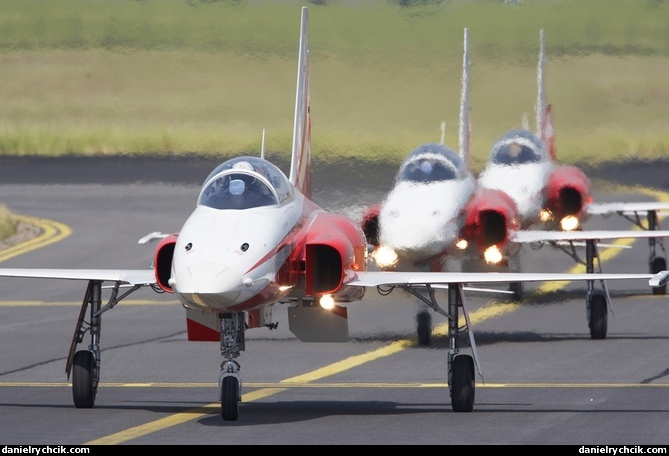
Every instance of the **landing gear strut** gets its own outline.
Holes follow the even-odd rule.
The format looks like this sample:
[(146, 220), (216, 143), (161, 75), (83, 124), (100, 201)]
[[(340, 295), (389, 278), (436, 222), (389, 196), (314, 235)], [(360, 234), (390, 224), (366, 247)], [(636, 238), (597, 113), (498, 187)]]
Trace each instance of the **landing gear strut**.
[[(667, 264), (665, 257), (657, 256), (656, 245), (659, 243), (662, 250), (664, 251), (664, 246), (661, 241), (655, 238), (648, 238), (650, 253), (649, 261), (650, 267), (650, 271), (653, 275), (666, 269)], [(657, 215), (656, 211), (648, 211), (647, 217), (648, 225), (648, 230), (654, 230), (660, 227), (657, 219)], [(666, 295), (666, 284), (660, 287), (656, 287), (652, 288), (652, 293), (655, 295)]]
[[(103, 308), (101, 303), (102, 287), (102, 281), (96, 280), (90, 280), (88, 285), (77, 322), (74, 335), (72, 339), (66, 365), (66, 372), (68, 379), (72, 376), (72, 385), (73, 401), (76, 408), (92, 408), (95, 402), (100, 376), (101, 359), (100, 352), (101, 314), (114, 307), (120, 301), (142, 286), (137, 284), (120, 296), (118, 296), (120, 282), (116, 282), (111, 295), (107, 304)], [(87, 350), (76, 351), (78, 344), (82, 342), (86, 332), (90, 332), (91, 342)], [(84, 320), (90, 305), (89, 321)]]
[[(652, 238), (648, 238), (649, 246), (649, 270), (652, 275), (667, 269), (666, 268), (667, 264), (666, 259), (666, 251), (661, 238)], [(622, 217), (630, 221), (643, 230), (652, 231), (660, 229), (660, 226), (656, 210), (648, 210), (646, 214), (646, 227), (639, 214), (635, 212), (633, 217), (624, 212), (618, 212)], [(651, 292), (655, 295), (666, 295), (666, 284), (660, 287), (653, 287)], [(656, 247), (658, 243), (665, 257), (659, 256)]]
[[(448, 311), (443, 310), (436, 301), (434, 289), (429, 284), (419, 285), (398, 285), (387, 288), (377, 287), (380, 294), (388, 295), (396, 286), (415, 296), (436, 312), (448, 318), (448, 328), (449, 348), (447, 366), (447, 376), (452, 407), (454, 412), (472, 412), (475, 399), (475, 376), (474, 367), (479, 365), (475, 341), (468, 314), (466, 310), (463, 289), (463, 284), (453, 283), (448, 285)], [(427, 311), (422, 311), (417, 314), (419, 344), (423, 345), (431, 336), (431, 318)], [(460, 353), (459, 340), (460, 333), (466, 331), (473, 355)], [(462, 309), (465, 322), (465, 326), (459, 327), (459, 309)], [(479, 375), (482, 375), (479, 367)]]
[(221, 333), (221, 355), (225, 358), (221, 365), (221, 370), (219, 378), (219, 385), (221, 408), (221, 416), (224, 421), (233, 421), (237, 420), (239, 413), (239, 405), (241, 401), (241, 381), (240, 366), (236, 359), (245, 348), (245, 317), (243, 313), (219, 314)]

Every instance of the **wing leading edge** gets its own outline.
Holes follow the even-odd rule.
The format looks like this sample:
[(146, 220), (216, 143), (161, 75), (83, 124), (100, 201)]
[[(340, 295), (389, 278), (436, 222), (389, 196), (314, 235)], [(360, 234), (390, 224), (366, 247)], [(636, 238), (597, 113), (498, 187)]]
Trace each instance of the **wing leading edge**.
[(136, 285), (152, 285), (156, 283), (155, 273), (153, 269), (139, 270), (103, 269), (67, 269), (21, 268), (4, 268), (0, 270), (0, 277), (38, 278), (49, 279), (81, 280), (92, 281), (106, 281)]
[(411, 272), (385, 271), (364, 271), (357, 273), (355, 278), (347, 285), (368, 287), (385, 286), (427, 286), (448, 284), (503, 283), (518, 281), (526, 282), (575, 281), (610, 280), (647, 280), (650, 287), (669, 277), (669, 271), (663, 271), (657, 274), (615, 273), (559, 273), (479, 272)]

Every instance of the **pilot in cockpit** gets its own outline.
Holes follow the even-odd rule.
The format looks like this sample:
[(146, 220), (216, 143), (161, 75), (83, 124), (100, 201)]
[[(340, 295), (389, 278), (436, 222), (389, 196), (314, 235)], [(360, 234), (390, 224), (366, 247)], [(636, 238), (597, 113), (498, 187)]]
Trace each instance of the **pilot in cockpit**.
[(454, 170), (437, 160), (423, 159), (418, 163), (414, 163), (406, 168), (403, 174), (403, 179), (414, 182), (421, 183), (426, 183), (454, 179), (456, 176)]
[[(212, 181), (204, 191), (200, 204), (217, 209), (244, 209), (277, 204), (277, 200), (268, 184), (255, 174), (259, 171), (250, 163), (243, 160), (234, 164), (231, 169)], [(260, 172), (264, 177), (267, 174)]]
[(495, 158), (497, 163), (511, 165), (525, 163), (535, 162), (540, 160), (540, 157), (528, 145), (513, 141), (501, 147), (496, 154)]
[[(238, 208), (246, 208), (263, 206), (275, 203), (275, 199), (271, 191), (263, 181), (249, 174), (240, 173), (231, 175), (229, 191), (233, 207)], [(234, 164), (232, 169), (241, 169), (262, 172), (256, 170), (251, 164), (245, 161), (242, 161)]]

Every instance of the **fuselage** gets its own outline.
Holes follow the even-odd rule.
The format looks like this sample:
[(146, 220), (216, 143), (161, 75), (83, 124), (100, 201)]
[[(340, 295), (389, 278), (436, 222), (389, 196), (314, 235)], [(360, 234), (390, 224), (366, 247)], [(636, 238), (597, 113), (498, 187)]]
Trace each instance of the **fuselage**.
[(505, 192), (514, 200), (520, 221), (520, 226), (525, 228), (539, 221), (539, 214), (546, 204), (546, 187), (555, 166), (549, 155), (545, 145), (538, 136), (527, 130), (511, 130), (505, 134), (493, 144), (488, 162), (478, 178), (479, 185), (484, 188), (496, 189)]
[(475, 188), (474, 178), (461, 181), (444, 181), (422, 184), (400, 182), (388, 195), (382, 206), (379, 217), (380, 225), (380, 243), (392, 248), (401, 256), (413, 261), (424, 260), (444, 252), (455, 243), (461, 226), (460, 219), (461, 212), (465, 204), (471, 197)]
[[(271, 302), (275, 302), (288, 295), (297, 284), (297, 279), (287, 271), (281, 275), (282, 270), (290, 267), (288, 260), (296, 247), (295, 239), (314, 214), (322, 210), (291, 187), (279, 169), (260, 161), (265, 168), (263, 173), (229, 166), (220, 172), (213, 172), (205, 183), (198, 199), (198, 204), (179, 232), (173, 254), (170, 284), (175, 294), (186, 308), (212, 311), (228, 310), (233, 311), (247, 310)], [(254, 186), (261, 189), (256, 196), (252, 191)]]
[(442, 145), (434, 144), (427, 144), (421, 146), (409, 155), (400, 168), (393, 187), (381, 205), (379, 213), (379, 244), (395, 251), (399, 257), (400, 262), (419, 262), (430, 261), (436, 256), (443, 255), (456, 244), (462, 221), (462, 210), (474, 193), (476, 186), (476, 180), (467, 170), (462, 160), (456, 153)]
[(545, 196), (544, 187), (554, 167), (551, 161), (541, 161), (514, 165), (489, 164), (479, 177), (479, 184), (485, 188), (496, 189), (506, 192), (514, 201), (517, 208), (521, 226), (526, 227), (538, 221), (538, 216), (545, 203)]

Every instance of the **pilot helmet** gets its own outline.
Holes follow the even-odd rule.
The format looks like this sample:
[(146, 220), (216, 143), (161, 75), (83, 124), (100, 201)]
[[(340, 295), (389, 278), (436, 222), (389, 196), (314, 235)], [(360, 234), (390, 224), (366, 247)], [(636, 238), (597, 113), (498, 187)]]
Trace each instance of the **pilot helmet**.
[(420, 166), (420, 170), (425, 174), (429, 174), (432, 172), (433, 168), (432, 162), (425, 160), (421, 162)]
[[(233, 164), (232, 169), (254, 171), (255, 169), (253, 165), (247, 161), (240, 161)], [(239, 179), (240, 179), (248, 186), (252, 185), (255, 182), (255, 178), (252, 176), (240, 173)]]
[(246, 161), (239, 161), (232, 166), (233, 169), (237, 169), (254, 170), (254, 168), (252, 164)]

